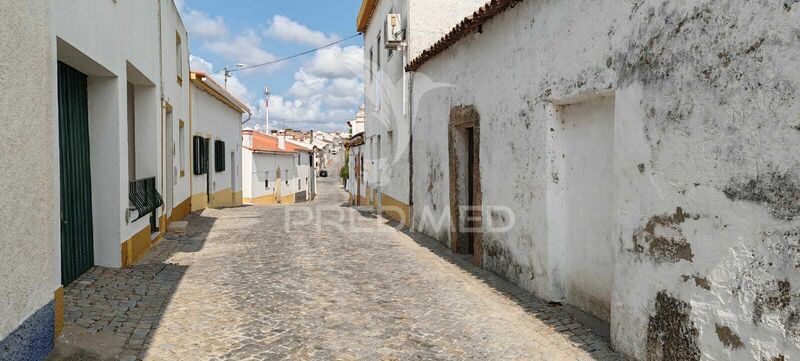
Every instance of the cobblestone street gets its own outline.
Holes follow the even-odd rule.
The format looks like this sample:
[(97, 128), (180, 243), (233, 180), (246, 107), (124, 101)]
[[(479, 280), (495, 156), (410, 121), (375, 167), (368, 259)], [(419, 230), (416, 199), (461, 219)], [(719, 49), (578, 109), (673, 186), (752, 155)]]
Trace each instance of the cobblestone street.
[[(564, 306), (544, 304), (490, 273), (469, 264), (434, 241), (395, 230), (382, 219), (342, 206), (347, 196), (331, 179), (319, 181), (320, 195), (312, 204), (211, 210), (189, 216), (189, 232), (185, 237), (164, 239), (136, 265), (123, 271), (96, 267), (65, 289), (65, 331), (51, 360), (137, 359), (164, 360), (217, 359), (223, 360), (328, 359), (402, 360), (421, 359), (605, 360), (618, 359), (602, 338), (578, 321), (582, 316)], [(286, 212), (303, 221), (313, 215), (314, 222), (286, 226)]]

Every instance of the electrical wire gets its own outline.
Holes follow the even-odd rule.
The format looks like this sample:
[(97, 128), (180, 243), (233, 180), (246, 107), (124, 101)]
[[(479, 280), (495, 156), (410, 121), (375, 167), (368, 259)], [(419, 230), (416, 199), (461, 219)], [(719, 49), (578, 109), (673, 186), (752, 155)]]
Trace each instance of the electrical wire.
[(313, 49), (300, 53), (279, 59), (259, 64), (237, 68), (228, 70), (230, 74), (231, 73), (251, 69), (271, 65), (289, 60), (305, 55), (310, 54), (329, 47), (339, 44), (357, 37), (363, 35), (360, 33), (356, 33), (356, 34), (341, 40)]

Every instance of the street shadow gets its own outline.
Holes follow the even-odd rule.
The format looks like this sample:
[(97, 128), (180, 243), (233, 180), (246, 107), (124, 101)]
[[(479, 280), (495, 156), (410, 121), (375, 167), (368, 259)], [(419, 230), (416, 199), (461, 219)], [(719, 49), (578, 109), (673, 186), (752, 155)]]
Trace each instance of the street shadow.
[(458, 254), (453, 252), (441, 242), (429, 236), (414, 231), (399, 222), (384, 218), (384, 224), (394, 228), (407, 236), (416, 243), (447, 262), (465, 271), (486, 285), (517, 303), (526, 313), (548, 325), (571, 342), (575, 346), (590, 353), (597, 360), (630, 360), (628, 358), (618, 354), (611, 349), (609, 327), (607, 323), (572, 306), (540, 299), (532, 294), (522, 289), (503, 277), (491, 271), (473, 264), (471, 255)]
[(186, 234), (181, 236), (169, 235), (151, 247), (141, 260), (127, 268), (119, 269), (96, 266), (64, 288), (64, 330), (47, 360), (83, 361), (106, 360), (141, 360), (146, 353), (153, 335), (160, 325), (162, 318), (189, 266), (171, 262), (172, 258), (178, 254), (198, 252), (202, 249), (217, 218), (205, 216), (201, 213), (193, 213), (183, 219), (189, 222)]

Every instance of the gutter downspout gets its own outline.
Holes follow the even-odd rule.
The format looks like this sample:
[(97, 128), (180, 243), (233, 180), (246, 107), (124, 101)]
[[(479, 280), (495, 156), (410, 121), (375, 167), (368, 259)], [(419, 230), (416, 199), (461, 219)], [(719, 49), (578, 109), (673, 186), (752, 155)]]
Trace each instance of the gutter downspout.
[(413, 198), (414, 194), (414, 188), (413, 177), (414, 173), (413, 142), (413, 106), (412, 108), (413, 100), (413, 89), (414, 71), (408, 73), (408, 86), (407, 90), (408, 94), (408, 104), (409, 138), (409, 217), (408, 224), (411, 231), (414, 231), (414, 220), (413, 216), (414, 212), (414, 202)]
[[(156, 0), (157, 4), (158, 26), (159, 63), (159, 70), (160, 92), (159, 96), (160, 100), (160, 108), (161, 120), (160, 124), (161, 132), (161, 168), (164, 173), (161, 175), (162, 192), (166, 192), (166, 171), (165, 167), (166, 163), (166, 146), (165, 121), (164, 93), (165, 91), (163, 71), (163, 28), (162, 5), (162, 0)], [(166, 208), (166, 201), (162, 206), (162, 213), (165, 219), (168, 212)], [(161, 233), (162, 237), (166, 233), (166, 229), (161, 229)], [(159, 217), (159, 222), (158, 226), (161, 226)], [(166, 228), (166, 224), (162, 227)]]

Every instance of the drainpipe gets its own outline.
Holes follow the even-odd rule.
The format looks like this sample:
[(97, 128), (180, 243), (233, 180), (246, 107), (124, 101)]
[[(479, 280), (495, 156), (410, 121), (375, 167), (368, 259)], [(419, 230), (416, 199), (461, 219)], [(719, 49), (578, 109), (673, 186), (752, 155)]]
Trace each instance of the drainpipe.
[[(160, 106), (161, 120), (160, 125), (163, 125), (165, 121), (164, 100), (164, 91), (163, 60), (163, 29), (162, 6), (162, 0), (156, 0), (157, 5), (158, 23), (159, 69), (160, 91), (159, 97), (160, 101)], [(165, 133), (162, 127), (161, 142), (161, 169), (166, 172), (165, 163), (166, 156), (165, 151)], [(162, 192), (166, 192), (166, 173), (161, 176)], [(162, 207), (162, 214), (166, 217), (168, 211), (166, 208), (166, 203)], [(167, 230), (161, 230), (162, 236)]]
[(409, 221), (409, 227), (413, 232), (414, 228), (414, 222), (413, 218), (414, 210), (413, 192), (414, 188), (413, 177), (414, 172), (413, 143), (413, 88), (414, 72), (408, 72), (408, 86), (407, 90), (408, 94), (408, 113), (409, 135)]

